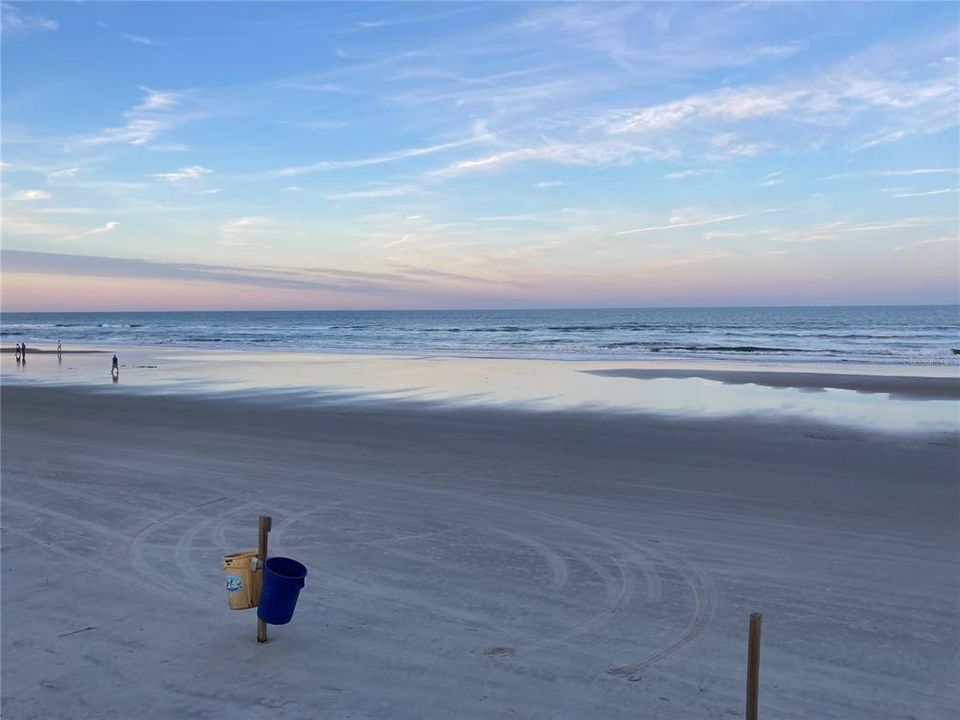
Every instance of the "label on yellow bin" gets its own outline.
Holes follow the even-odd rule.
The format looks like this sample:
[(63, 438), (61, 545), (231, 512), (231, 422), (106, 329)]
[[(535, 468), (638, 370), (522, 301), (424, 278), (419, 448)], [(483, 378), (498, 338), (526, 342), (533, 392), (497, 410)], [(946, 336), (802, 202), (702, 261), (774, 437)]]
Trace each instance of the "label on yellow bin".
[(242, 577), (235, 575), (228, 575), (225, 585), (228, 592), (236, 592), (242, 589), (244, 585)]
[(252, 608), (257, 606), (260, 593), (260, 573), (255, 571), (257, 551), (245, 551), (223, 556), (223, 569), (227, 574), (225, 585), (228, 596), (228, 602), (230, 609), (239, 610)]

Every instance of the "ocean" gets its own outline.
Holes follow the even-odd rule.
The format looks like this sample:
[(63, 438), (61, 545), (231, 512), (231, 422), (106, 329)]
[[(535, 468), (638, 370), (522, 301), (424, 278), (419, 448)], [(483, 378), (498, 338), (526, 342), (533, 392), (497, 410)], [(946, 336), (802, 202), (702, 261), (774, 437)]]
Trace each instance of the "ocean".
[(411, 311), (316, 311), (57, 313), (4, 313), (0, 318), (3, 343), (25, 342), (29, 345), (62, 342), (67, 350), (73, 345), (111, 350), (134, 346), (157, 346), (298, 351), (572, 359), (618, 359), (695, 358), (776, 362), (882, 363), (940, 365), (960, 365), (960, 309), (956, 306), (873, 306), (869, 307), (801, 307)]

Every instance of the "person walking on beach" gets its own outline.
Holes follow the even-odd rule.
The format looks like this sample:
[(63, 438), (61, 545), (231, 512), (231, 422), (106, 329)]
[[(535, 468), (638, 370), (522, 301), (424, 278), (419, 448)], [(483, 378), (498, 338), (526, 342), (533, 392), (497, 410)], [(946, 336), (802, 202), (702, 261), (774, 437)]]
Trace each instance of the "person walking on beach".
[(119, 371), (118, 358), (114, 353), (112, 360), (112, 367), (111, 374), (115, 377), (119, 375)]
[(26, 354), (27, 352), (25, 343), (21, 343), (21, 348), (22, 362), (25, 366), (26, 362)]
[(16, 343), (15, 355), (17, 364), (20, 364), (21, 360), (21, 351), (20, 342)]
[(57, 348), (57, 352), (58, 356), (62, 355), (62, 346), (61, 341), (58, 340)]

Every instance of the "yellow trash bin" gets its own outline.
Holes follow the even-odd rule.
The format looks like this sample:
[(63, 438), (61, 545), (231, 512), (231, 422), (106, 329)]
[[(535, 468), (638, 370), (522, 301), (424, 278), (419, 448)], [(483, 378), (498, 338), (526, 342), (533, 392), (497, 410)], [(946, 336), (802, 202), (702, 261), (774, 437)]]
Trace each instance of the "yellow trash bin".
[(244, 551), (223, 556), (223, 568), (227, 575), (225, 585), (228, 596), (228, 602), (230, 609), (237, 610), (249, 609), (257, 606), (260, 594), (261, 574), (256, 567), (258, 551)]

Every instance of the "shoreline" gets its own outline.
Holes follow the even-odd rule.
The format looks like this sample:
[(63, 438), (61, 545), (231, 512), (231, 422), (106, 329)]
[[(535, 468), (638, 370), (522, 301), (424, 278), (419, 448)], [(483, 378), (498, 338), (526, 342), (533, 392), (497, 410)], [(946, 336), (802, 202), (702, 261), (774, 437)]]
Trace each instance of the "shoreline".
[[(425, 360), (473, 360), (536, 363), (588, 363), (628, 365), (646, 370), (679, 371), (693, 370), (698, 371), (789, 372), (814, 374), (880, 376), (960, 378), (960, 362), (909, 362), (903, 363), (842, 360), (838, 362), (759, 359), (694, 357), (627, 357), (554, 355), (524, 355), (434, 352), (402, 352), (394, 349), (378, 351), (370, 348), (347, 349), (336, 347), (321, 349), (242, 347), (216, 347), (206, 344), (151, 345), (147, 344), (115, 345), (106, 350), (81, 344), (72, 346), (71, 350), (63, 350), (62, 354), (99, 354), (146, 353), (214, 355), (247, 355), (252, 358), (293, 356), (302, 358), (317, 357), (371, 358)], [(55, 343), (40, 343), (29, 346), (29, 354), (56, 355)], [(2, 345), (0, 354), (15, 354), (15, 348)]]
[(891, 374), (891, 368), (873, 366), (868, 373), (838, 372), (833, 368), (794, 368), (790, 370), (760, 364), (748, 368), (732, 363), (551, 361), (529, 359), (261, 352), (145, 348), (120, 354), (120, 375), (113, 379), (108, 373), (107, 353), (44, 354), (25, 364), (14, 365), (9, 353), (3, 355), (2, 381), (8, 385), (86, 386), (113, 393), (274, 396), (308, 404), (377, 404), (390, 401), (427, 406), (506, 407), (536, 411), (591, 411), (597, 414), (714, 417), (753, 415), (774, 419), (786, 417), (901, 432), (960, 428), (960, 377), (957, 372), (926, 368), (914, 374)]
[[(28, 355), (54, 355), (61, 354), (65, 355), (78, 354), (103, 354), (108, 353), (111, 351), (101, 350), (84, 349), (74, 350), (63, 350), (58, 352), (56, 349), (47, 349), (40, 346), (30, 346), (28, 349)], [(9, 354), (16, 354), (16, 348), (0, 347), (0, 353)]]

